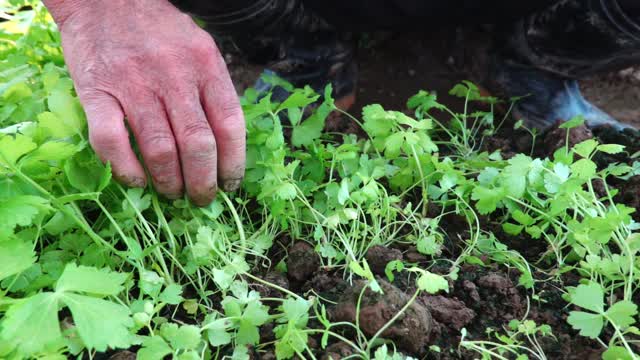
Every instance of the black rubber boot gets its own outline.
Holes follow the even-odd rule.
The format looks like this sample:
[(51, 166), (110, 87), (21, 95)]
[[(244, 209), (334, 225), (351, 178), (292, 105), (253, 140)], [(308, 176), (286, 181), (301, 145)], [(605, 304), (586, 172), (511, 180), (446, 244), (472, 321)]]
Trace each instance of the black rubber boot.
[(330, 83), (333, 87), (333, 96), (338, 104), (342, 102), (349, 104), (355, 93), (357, 73), (353, 55), (353, 46), (346, 40), (327, 22), (306, 6), (302, 0), (260, 0), (256, 1), (238, 0), (221, 0), (215, 1), (187, 0), (180, 3), (181, 7), (195, 14), (206, 23), (207, 29), (217, 37), (230, 37), (233, 42), (251, 62), (266, 65), (265, 75), (256, 84), (256, 88), (263, 92), (272, 91), (272, 98), (277, 101), (283, 101), (288, 95), (287, 91), (264, 80), (275, 75), (282, 78), (298, 88), (309, 85), (322, 95), (325, 86)]
[(529, 126), (544, 129), (559, 121), (565, 121), (581, 114), (590, 126), (610, 125), (619, 128), (627, 127), (588, 102), (581, 94), (576, 79), (603, 72), (616, 70), (640, 63), (640, 15), (637, 10), (632, 11), (621, 6), (621, 0), (564, 0), (546, 10), (532, 15), (518, 22), (503, 39), (503, 45), (493, 60), (489, 83), (492, 88), (499, 90), (499, 95), (509, 97), (525, 97), (517, 103), (514, 113), (517, 118), (524, 119)]

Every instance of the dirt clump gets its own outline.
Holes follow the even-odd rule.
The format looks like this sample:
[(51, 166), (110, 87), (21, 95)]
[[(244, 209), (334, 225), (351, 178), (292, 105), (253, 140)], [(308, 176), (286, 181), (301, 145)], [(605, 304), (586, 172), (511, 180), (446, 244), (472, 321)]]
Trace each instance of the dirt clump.
[[(383, 290), (383, 294), (373, 292), (369, 287), (360, 298), (361, 291), (369, 283), (365, 281), (356, 281), (342, 293), (336, 306), (330, 310), (329, 314), (332, 321), (341, 321), (356, 322), (358, 299), (361, 298), (359, 318), (360, 327), (364, 334), (370, 337), (374, 335), (388, 323), (410, 300), (409, 296), (393, 285), (378, 277), (377, 281)], [(382, 337), (394, 341), (401, 348), (415, 354), (423, 354), (429, 343), (430, 337), (433, 327), (433, 320), (428, 309), (419, 302), (414, 301), (400, 317), (382, 333)]]
[(366, 255), (366, 259), (370, 267), (374, 274), (380, 275), (384, 275), (386, 267), (389, 262), (398, 260), (399, 261), (403, 260), (403, 255), (401, 251), (397, 249), (388, 248), (383, 246), (373, 246), (367, 251)]
[(456, 330), (460, 330), (470, 323), (476, 318), (476, 312), (468, 308), (465, 303), (456, 298), (450, 298), (443, 296), (424, 295), (420, 299), (430, 312), (434, 319), (441, 324)]
[(288, 274), (290, 281), (302, 282), (309, 279), (318, 269), (320, 266), (320, 259), (314, 248), (312, 246), (305, 242), (300, 241), (295, 243), (289, 250), (288, 258), (287, 260)]
[[(290, 286), (290, 283), (287, 277), (283, 274), (279, 272), (275, 271), (271, 271), (262, 277), (264, 280), (279, 287), (284, 289), (289, 290)], [(256, 285), (258, 291), (262, 297), (271, 298), (281, 298), (285, 296), (281, 291), (271, 286), (264, 285), (260, 284), (261, 285)]]
[(491, 319), (501, 319), (505, 321), (509, 321), (520, 317), (524, 309), (523, 300), (516, 287), (509, 277), (497, 272), (493, 272), (478, 278), (477, 285), (481, 288), (480, 292), (482, 298), (485, 303), (491, 303), (495, 306), (484, 307), (486, 316)]

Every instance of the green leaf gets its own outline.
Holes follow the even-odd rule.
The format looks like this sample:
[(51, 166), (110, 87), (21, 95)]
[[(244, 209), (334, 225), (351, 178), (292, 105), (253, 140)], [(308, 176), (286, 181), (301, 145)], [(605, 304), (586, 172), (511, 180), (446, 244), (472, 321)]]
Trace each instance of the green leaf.
[(250, 322), (246, 320), (241, 320), (238, 329), (236, 336), (236, 343), (239, 345), (253, 345), (258, 343), (260, 339), (259, 331), (258, 327), (257, 327)]
[(102, 296), (111, 296), (119, 294), (123, 289), (123, 285), (127, 278), (126, 274), (117, 273), (106, 269), (97, 269), (93, 267), (79, 266), (73, 263), (68, 263), (56, 284), (56, 292), (80, 292)]
[(17, 238), (11, 238), (4, 241), (0, 241), (0, 281), (12, 275), (18, 274), (28, 269), (36, 260), (36, 256), (34, 251), (32, 245), (25, 242)]
[(30, 225), (36, 216), (43, 210), (48, 210), (49, 208), (47, 200), (37, 196), (23, 195), (4, 200), (0, 204), (0, 235), (5, 231), (12, 232), (16, 226), (26, 226)]
[(522, 225), (518, 225), (510, 223), (504, 223), (502, 226), (503, 230), (508, 234), (513, 235), (517, 235), (521, 234), (524, 228), (524, 226)]
[(576, 162), (570, 167), (573, 174), (582, 179), (589, 179), (595, 176), (597, 171), (597, 165), (592, 161), (588, 159), (581, 159)]
[(616, 144), (604, 144), (597, 147), (597, 150), (608, 154), (618, 154), (624, 151), (625, 150), (625, 146)]
[(269, 316), (267, 308), (257, 301), (252, 301), (246, 307), (242, 316), (248, 323), (255, 326), (259, 326), (265, 324), (269, 320)]
[(622, 329), (626, 329), (627, 328), (635, 323), (635, 317), (638, 313), (637, 305), (629, 301), (619, 301), (609, 308), (605, 314), (608, 319), (616, 326)]
[(520, 210), (517, 210), (512, 213), (512, 218), (522, 225), (527, 226), (534, 225), (535, 221), (531, 216), (525, 213)]
[(295, 185), (290, 183), (283, 183), (277, 188), (276, 193), (277, 198), (278, 198), (282, 200), (290, 200), (295, 198), (297, 194), (297, 191)]
[(158, 336), (154, 336), (145, 338), (142, 344), (142, 348), (137, 352), (137, 360), (155, 360), (162, 359), (174, 352), (171, 348), (162, 337)]
[(59, 119), (54, 113), (50, 112), (43, 112), (37, 116), (39, 127), (45, 131), (47, 136), (52, 138), (61, 139), (70, 137), (76, 134), (77, 130), (68, 124), (66, 124)]
[(427, 236), (420, 236), (416, 243), (416, 247), (419, 253), (426, 255), (431, 255), (429, 256), (436, 255), (441, 249), (441, 244), (439, 244), (434, 235), (429, 235)]
[(363, 107), (363, 118), (364, 122), (363, 126), (364, 130), (372, 136), (385, 136), (390, 134), (395, 125), (394, 117), (386, 112), (382, 106), (378, 104)]
[(305, 327), (308, 319), (308, 313), (312, 304), (306, 300), (301, 298), (291, 299), (289, 298), (284, 301), (282, 307), (283, 313), (287, 321), (292, 321), (299, 327)]
[(69, 159), (65, 164), (64, 168), (65, 174), (70, 184), (76, 189), (86, 193), (103, 190), (108, 185), (111, 178), (111, 165), (103, 166), (86, 150)]
[(565, 122), (559, 126), (559, 128), (564, 129), (570, 129), (578, 127), (584, 124), (585, 120), (583, 116), (576, 116), (570, 120)]
[(579, 334), (582, 336), (588, 337), (593, 339), (597, 338), (600, 334), (604, 325), (604, 319), (602, 315), (589, 313), (578, 311), (572, 311), (568, 318), (568, 322), (575, 330), (579, 330)]
[(449, 285), (447, 280), (443, 276), (431, 273), (431, 272), (422, 270), (424, 271), (420, 271), (421, 274), (417, 281), (417, 285), (420, 290), (425, 291), (430, 294), (435, 294), (441, 291), (449, 292)]
[(58, 299), (53, 293), (41, 293), (23, 300), (11, 306), (4, 316), (2, 324), (1, 337), (3, 341), (16, 347), (19, 353), (29, 356), (41, 351), (58, 342), (62, 339), (57, 313), (58, 311)]
[(28, 155), (27, 159), (29, 162), (40, 161), (58, 161), (65, 160), (73, 156), (80, 149), (77, 145), (62, 141), (50, 141), (43, 144), (34, 151)]
[(87, 296), (69, 293), (65, 293), (62, 297), (62, 301), (68, 306), (70, 310), (79, 335), (86, 347), (101, 352), (105, 351), (109, 348), (128, 348), (132, 343), (132, 336), (128, 330), (134, 325), (129, 309), (125, 306), (101, 299)]
[(68, 92), (59, 90), (54, 90), (48, 98), (47, 101), (50, 111), (56, 115), (60, 119), (65, 126), (75, 129), (78, 134), (83, 130), (86, 123), (84, 112), (80, 103), (77, 98), (71, 96)]
[(162, 292), (159, 297), (159, 300), (165, 303), (172, 305), (177, 305), (181, 303), (184, 299), (182, 296), (182, 286), (174, 283), (167, 286)]
[(598, 142), (594, 139), (588, 139), (578, 144), (573, 147), (573, 151), (578, 155), (584, 158), (589, 158), (598, 145)]
[(21, 134), (18, 134), (14, 136), (7, 135), (3, 136), (0, 133), (0, 164), (10, 168), (15, 167), (17, 162), (21, 157), (37, 148), (37, 145), (28, 137)]
[(227, 330), (229, 326), (229, 320), (222, 318), (217, 320), (215, 313), (206, 316), (205, 325), (207, 338), (212, 347), (218, 347), (224, 345), (230, 344), (232, 340), (231, 334), (229, 334)]
[(472, 195), (472, 199), (477, 201), (476, 207), (481, 214), (485, 215), (491, 213), (496, 210), (497, 207), (501, 200), (503, 200), (505, 196), (503, 188), (490, 189), (482, 186), (478, 186), (473, 189)]
[(592, 282), (587, 285), (580, 285), (572, 291), (570, 291), (570, 302), (580, 307), (594, 312), (600, 314), (604, 314), (604, 293), (602, 287), (598, 283)]
[(638, 358), (634, 356), (636, 354), (630, 354), (624, 347), (616, 346), (610, 346), (602, 355), (602, 360), (634, 360)]
[(191, 350), (197, 348), (201, 341), (200, 329), (193, 325), (186, 325), (178, 326), (177, 324), (169, 323), (164, 323), (161, 328), (161, 333), (163, 337), (169, 341), (173, 349)]
[(291, 95), (282, 103), (278, 106), (277, 112), (287, 109), (294, 108), (303, 108), (317, 101), (320, 97), (311, 87), (307, 86), (302, 89), (295, 89)]

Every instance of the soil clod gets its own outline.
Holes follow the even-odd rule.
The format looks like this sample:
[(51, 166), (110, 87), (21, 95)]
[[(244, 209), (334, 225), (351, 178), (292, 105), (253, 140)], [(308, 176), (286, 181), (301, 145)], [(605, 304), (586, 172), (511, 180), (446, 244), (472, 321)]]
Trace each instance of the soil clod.
[(288, 275), (290, 280), (298, 282), (302, 282), (309, 279), (318, 269), (320, 265), (320, 260), (318, 255), (312, 246), (305, 242), (300, 241), (296, 243), (290, 248), (287, 261)]
[(403, 259), (403, 255), (401, 251), (397, 249), (388, 248), (383, 246), (373, 246), (367, 251), (366, 255), (366, 259), (370, 267), (374, 274), (379, 275), (384, 275), (386, 267), (389, 262)]
[[(384, 293), (380, 294), (367, 289), (362, 297), (360, 295), (363, 289), (368, 283), (364, 281), (356, 281), (342, 294), (336, 307), (329, 312), (333, 321), (342, 321), (355, 322), (358, 315), (361, 329), (367, 336), (372, 337), (389, 322), (409, 301), (410, 297), (393, 285), (382, 279), (377, 279)], [(416, 301), (410, 305), (404, 313), (382, 333), (382, 337), (394, 341), (400, 348), (415, 354), (422, 354), (429, 344), (430, 336), (433, 326), (433, 320), (429, 311), (424, 305)], [(360, 312), (357, 314), (357, 306), (361, 297)]]
[(421, 297), (421, 299), (435, 319), (440, 323), (456, 330), (460, 330), (473, 321), (476, 316), (476, 312), (468, 308), (465, 303), (455, 298), (448, 298), (444, 296), (435, 296), (427, 295)]

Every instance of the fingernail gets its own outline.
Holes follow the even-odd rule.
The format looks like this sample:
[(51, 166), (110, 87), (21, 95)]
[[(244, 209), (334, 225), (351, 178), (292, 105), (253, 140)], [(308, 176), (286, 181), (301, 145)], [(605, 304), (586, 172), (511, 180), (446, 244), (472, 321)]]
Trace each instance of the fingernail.
[(223, 181), (222, 188), (225, 192), (231, 192), (235, 191), (239, 189), (242, 181), (242, 179), (231, 179)]
[(122, 176), (114, 175), (115, 180), (124, 185), (128, 187), (139, 188), (145, 188), (146, 186), (146, 182), (144, 178), (141, 178), (133, 176)]
[(132, 187), (138, 188), (142, 188), (146, 187), (146, 183), (145, 179), (137, 177), (134, 177), (130, 179), (129, 185)]

